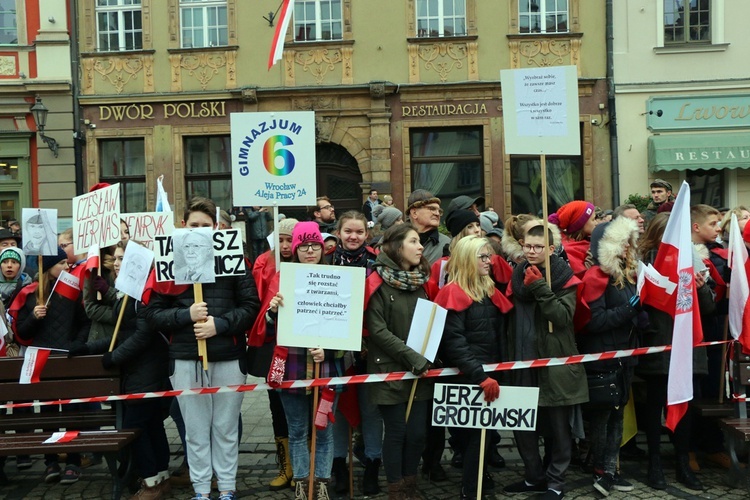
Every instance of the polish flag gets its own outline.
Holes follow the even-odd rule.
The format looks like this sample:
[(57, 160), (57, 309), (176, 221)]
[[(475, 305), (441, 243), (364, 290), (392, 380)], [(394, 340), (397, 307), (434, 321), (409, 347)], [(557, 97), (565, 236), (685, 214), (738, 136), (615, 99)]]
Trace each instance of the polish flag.
[(155, 212), (171, 212), (172, 210), (169, 204), (167, 194), (163, 186), (163, 181), (164, 175), (160, 175), (157, 179), (157, 184), (156, 203)]
[[(72, 301), (76, 301), (80, 293), (79, 280), (77, 277), (63, 270), (56, 281), (50, 294), (50, 298), (54, 292)], [(48, 298), (47, 304), (49, 302)]]
[(283, 57), (284, 41), (293, 10), (293, 0), (283, 0), (281, 11), (274, 34), (268, 61), (268, 71)]
[(731, 271), (731, 285), (729, 297), (729, 308), (728, 315), (729, 327), (733, 338), (741, 343), (744, 353), (750, 353), (750, 288), (747, 271), (748, 252), (743, 240), (736, 215), (732, 213), (730, 224), (730, 231), (728, 261)]
[(80, 431), (59, 431), (53, 433), (47, 440), (43, 441), (43, 444), (64, 443), (69, 442), (78, 437)]
[(688, 401), (693, 399), (693, 347), (702, 341), (703, 336), (699, 310), (693, 265), (693, 246), (691, 238), (690, 209), (690, 189), (687, 182), (683, 182), (670, 216), (653, 266), (658, 273), (677, 285), (671, 293), (650, 280), (645, 280), (640, 299), (645, 303), (670, 314), (674, 318), (668, 380), (667, 409), (666, 426), (673, 431), (688, 409)]
[(98, 244), (93, 244), (89, 249), (85, 265), (85, 272), (88, 274), (95, 270), (98, 273), (100, 262), (100, 248)]
[(19, 384), (30, 384), (40, 382), (40, 374), (46, 363), (51, 350), (49, 349), (34, 347), (27, 347), (25, 354), (20, 376), (19, 380)]

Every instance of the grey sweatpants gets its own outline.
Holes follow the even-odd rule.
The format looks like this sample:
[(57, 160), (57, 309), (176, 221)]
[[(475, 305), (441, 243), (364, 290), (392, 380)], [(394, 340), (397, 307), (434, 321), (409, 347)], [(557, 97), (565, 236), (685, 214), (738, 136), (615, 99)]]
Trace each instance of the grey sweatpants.
[[(238, 464), (238, 421), (244, 392), (230, 392), (214, 394), (178, 396), (177, 400), (185, 423), (186, 433), (187, 455), (191, 480), (196, 494), (210, 495), (212, 474), (216, 475), (219, 491), (234, 491), (236, 487), (236, 476)], [(175, 390), (245, 384), (246, 376), (241, 372), (238, 360), (214, 362), (208, 361), (208, 372), (204, 372), (200, 361), (186, 360), (175, 360), (174, 373), (169, 377)]]

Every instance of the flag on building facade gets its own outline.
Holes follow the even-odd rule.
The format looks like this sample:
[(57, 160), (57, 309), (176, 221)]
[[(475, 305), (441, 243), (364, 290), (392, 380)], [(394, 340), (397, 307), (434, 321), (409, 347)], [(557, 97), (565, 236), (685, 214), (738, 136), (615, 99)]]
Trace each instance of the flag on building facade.
[(293, 10), (293, 0), (283, 0), (280, 13), (274, 34), (268, 61), (268, 71), (272, 68), (275, 63), (281, 59), (283, 55), (284, 41)]

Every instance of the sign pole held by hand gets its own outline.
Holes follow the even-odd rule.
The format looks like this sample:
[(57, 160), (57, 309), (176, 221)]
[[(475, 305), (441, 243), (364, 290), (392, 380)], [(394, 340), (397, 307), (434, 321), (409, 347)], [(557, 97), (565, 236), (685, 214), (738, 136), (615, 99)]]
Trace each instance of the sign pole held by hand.
[[(550, 245), (548, 232), (548, 210), (547, 187), (546, 162), (546, 155), (542, 153), (540, 157), (541, 175), (542, 201), (543, 215), (544, 244), (545, 250), (545, 260), (546, 278), (548, 286), (551, 288), (550, 257), (548, 250)], [(548, 323), (548, 330), (551, 334), (553, 331), (553, 325), (550, 320)]]
[(120, 310), (118, 316), (113, 334), (109, 348), (109, 352), (112, 352), (116, 343), (116, 339), (120, 328), (123, 316), (128, 300), (129, 295), (124, 295)]
[[(309, 464), (310, 462), (310, 468), (308, 498), (312, 499), (313, 497), (314, 486), (315, 458), (317, 428), (315, 426), (315, 420), (319, 399), (319, 387), (315, 386), (313, 389), (313, 401), (311, 426), (311, 439), (310, 452), (311, 454)], [(314, 361), (314, 373), (313, 378), (317, 380), (320, 376), (320, 363)]]
[(479, 457), (478, 479), (477, 488), (477, 500), (482, 500), (482, 489), (484, 466), (485, 443), (486, 441), (486, 428), (482, 428), (481, 431)]
[[(424, 356), (428, 345), (435, 317), (437, 310), (437, 305), (432, 302), (430, 317), (429, 319), (425, 336), (420, 354)], [(407, 422), (409, 418), (415, 395), (418, 381), (420, 379), (414, 379), (413, 382), (409, 399), (407, 405), (406, 413), (405, 418)]]
[(38, 281), (38, 287), (39, 295), (37, 305), (41, 305), (44, 304), (44, 286), (43, 271), (44, 273), (43, 264), (43, 256), (38, 254), (38, 273), (40, 278)]
[(280, 249), (279, 226), (279, 208), (278, 203), (274, 200), (273, 207), (273, 214), (274, 222), (273, 226), (274, 238), (275, 269), (278, 271), (280, 268)]
[[(198, 347), (198, 354), (202, 361), (204, 371), (208, 371), (208, 363), (207, 354), (206, 339), (197, 339)], [(202, 283), (193, 283), (194, 298), (196, 303), (203, 302), (203, 298)]]

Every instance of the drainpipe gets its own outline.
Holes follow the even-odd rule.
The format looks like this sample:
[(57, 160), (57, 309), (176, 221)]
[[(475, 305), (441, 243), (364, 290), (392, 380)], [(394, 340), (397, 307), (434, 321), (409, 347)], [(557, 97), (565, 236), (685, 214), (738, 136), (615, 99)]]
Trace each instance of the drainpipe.
[(606, 0), (606, 50), (607, 106), (609, 113), (610, 148), (611, 160), (612, 186), (612, 204), (614, 208), (620, 205), (620, 194), (618, 144), (615, 99), (614, 65), (613, 56), (613, 42), (614, 38), (613, 19), (613, 0)]
[(77, 1), (69, 1), (69, 8), (70, 30), (69, 34), (71, 57), (71, 86), (73, 110), (73, 128), (74, 138), (73, 143), (74, 147), (75, 177), (76, 195), (80, 195), (84, 193), (84, 186), (83, 163), (82, 159), (83, 155), (83, 145), (85, 142), (85, 135), (80, 131), (81, 123), (81, 113), (79, 101), (79, 84), (80, 68), (78, 34), (78, 16)]

